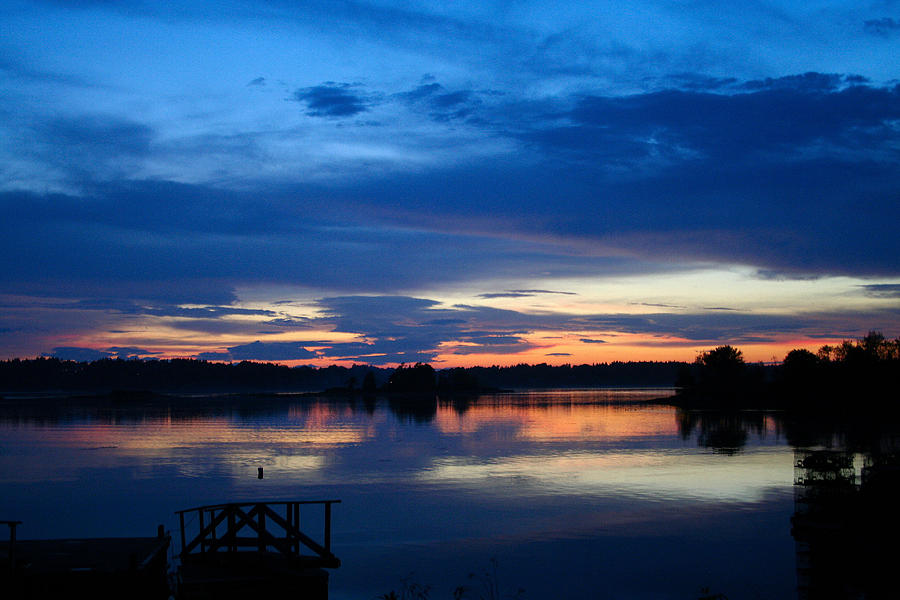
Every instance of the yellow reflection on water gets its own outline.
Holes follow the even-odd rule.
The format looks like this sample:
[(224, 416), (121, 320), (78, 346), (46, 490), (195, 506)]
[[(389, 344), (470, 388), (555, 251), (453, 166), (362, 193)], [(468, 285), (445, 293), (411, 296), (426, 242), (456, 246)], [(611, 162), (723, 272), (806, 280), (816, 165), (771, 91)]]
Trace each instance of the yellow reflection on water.
[(612, 492), (660, 500), (683, 499), (704, 499), (749, 502), (758, 501), (773, 490), (792, 486), (793, 477), (793, 455), (788, 447), (762, 449), (712, 461), (707, 454), (689, 449), (674, 451), (573, 452), (554, 455), (548, 453), (502, 457), (486, 461), (473, 461), (466, 457), (436, 458), (431, 468), (420, 473), (421, 479), (432, 483), (461, 484), (487, 489), (504, 489), (504, 482), (512, 482), (520, 492), (542, 495), (567, 494), (608, 494)]

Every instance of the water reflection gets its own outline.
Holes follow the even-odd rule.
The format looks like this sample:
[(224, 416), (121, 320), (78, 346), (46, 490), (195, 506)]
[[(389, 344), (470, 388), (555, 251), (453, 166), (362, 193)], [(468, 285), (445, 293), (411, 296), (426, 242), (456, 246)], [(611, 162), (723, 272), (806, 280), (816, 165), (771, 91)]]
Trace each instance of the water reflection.
[[(825, 589), (868, 595), (886, 561), (864, 546), (875, 541), (874, 531), (897, 535), (892, 505), (897, 489), (897, 426), (885, 421), (842, 418), (815, 422), (780, 413), (684, 411), (651, 401), (664, 393), (642, 390), (537, 392), (431, 399), (419, 406), (413, 398), (322, 399), (223, 397), (130, 405), (107, 402), (7, 403), (0, 407), (0, 516), (24, 520), (23, 537), (141, 535), (182, 507), (233, 500), (339, 496), (343, 501), (335, 517), (335, 549), (345, 565), (332, 576), (332, 598), (373, 597), (395, 587), (398, 579), (415, 570), (418, 581), (434, 585), (434, 598), (450, 597), (452, 589), (497, 556), (511, 586), (524, 587), (528, 598), (559, 597), (697, 598), (702, 586), (731, 598), (816, 598)], [(814, 485), (817, 463), (805, 459), (823, 450), (850, 457), (852, 493), (828, 499)], [(819, 520), (851, 535), (837, 543), (814, 527)], [(836, 582), (845, 575), (874, 581), (872, 586)], [(265, 480), (256, 479), (259, 466), (265, 467)]]
[(796, 505), (792, 533), (796, 542), (799, 598), (878, 598), (895, 596), (898, 591), (894, 575), (896, 553), (889, 546), (899, 534), (896, 495), (900, 488), (900, 454), (859, 454), (838, 450), (798, 450), (796, 454)]
[(721, 454), (732, 455), (738, 453), (746, 444), (751, 434), (763, 437), (767, 435), (780, 435), (779, 416), (756, 410), (741, 411), (731, 410), (687, 410), (679, 408), (676, 412), (676, 419), (680, 435), (686, 440), (696, 436), (699, 445)]

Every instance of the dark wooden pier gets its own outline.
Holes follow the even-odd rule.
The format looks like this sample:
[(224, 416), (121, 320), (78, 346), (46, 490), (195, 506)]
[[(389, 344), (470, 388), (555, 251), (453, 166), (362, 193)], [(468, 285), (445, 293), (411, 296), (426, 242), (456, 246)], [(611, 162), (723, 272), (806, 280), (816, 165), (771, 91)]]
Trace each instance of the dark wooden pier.
[(0, 597), (12, 600), (26, 600), (76, 598), (86, 597), (103, 600), (134, 598), (142, 600), (164, 600), (169, 594), (167, 575), (167, 554), (170, 538), (159, 526), (157, 537), (29, 540), (17, 539), (16, 531), (19, 521), (0, 521), (9, 526), (10, 534), (7, 551), (0, 564)]
[[(297, 600), (328, 600), (328, 572), (323, 569), (340, 567), (340, 561), (331, 551), (331, 522), (332, 508), (339, 500), (233, 503), (204, 506), (178, 511), (181, 542), (178, 596), (186, 600), (264, 597), (268, 599), (289, 598)], [(304, 525), (309, 519), (308, 511), (321, 508), (324, 513), (317, 515), (323, 536), (318, 540), (301, 530), (301, 512)]]

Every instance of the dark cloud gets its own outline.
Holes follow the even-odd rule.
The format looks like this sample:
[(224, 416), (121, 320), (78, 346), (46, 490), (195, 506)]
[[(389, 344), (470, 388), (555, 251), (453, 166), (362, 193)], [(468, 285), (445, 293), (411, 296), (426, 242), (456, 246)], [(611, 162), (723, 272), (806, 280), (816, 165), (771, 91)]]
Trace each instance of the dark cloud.
[(521, 289), (517, 290), (509, 290), (513, 293), (534, 294), (547, 294), (570, 295), (579, 295), (574, 292), (562, 291), (539, 289)]
[(889, 123), (900, 116), (900, 89), (853, 85), (843, 88), (846, 77), (832, 74), (808, 73), (803, 75), (748, 82), (743, 86), (749, 92), (730, 94), (671, 90), (623, 97), (587, 96), (579, 100), (571, 115), (577, 125), (564, 128), (545, 130), (541, 139), (544, 143), (586, 150), (594, 139), (595, 152), (623, 157), (663, 156), (690, 158), (692, 151), (700, 153), (699, 157), (736, 158), (762, 151), (778, 150), (794, 152), (801, 146), (817, 140), (827, 140), (843, 146), (862, 133), (858, 128), (875, 128), (887, 135)]
[(25, 121), (18, 124), (23, 134), (17, 143), (18, 155), (32, 160), (42, 168), (59, 172), (70, 180), (79, 182), (124, 179), (132, 177), (137, 164), (151, 154), (152, 146), (156, 134), (152, 128), (140, 122), (102, 114), (84, 114), (70, 117), (54, 117), (42, 120)]
[(695, 91), (707, 91), (716, 90), (729, 87), (739, 82), (735, 77), (716, 77), (698, 73), (680, 73), (671, 75), (666, 78), (667, 83), (672, 87), (679, 89)]
[(900, 298), (900, 284), (871, 284), (861, 286), (865, 295), (870, 297), (879, 298)]
[(231, 306), (210, 306), (188, 307), (172, 304), (154, 304), (131, 299), (113, 298), (91, 298), (71, 301), (64, 303), (55, 302), (49, 303), (36, 303), (31, 306), (46, 308), (53, 308), (59, 310), (90, 310), (129, 315), (143, 315), (165, 317), (174, 317), (190, 319), (206, 319), (213, 320), (231, 316), (276, 316), (276, 312), (270, 310), (256, 309), (248, 309)]
[(887, 38), (900, 35), (900, 21), (889, 17), (884, 17), (879, 19), (866, 20), (864, 23), (864, 31), (874, 35)]
[(138, 347), (114, 347), (106, 348), (107, 352), (116, 357), (122, 359), (133, 359), (162, 354), (160, 351), (153, 351)]
[(579, 341), (583, 343), (590, 344), (602, 344), (607, 343), (606, 341), (601, 339), (597, 339), (581, 338)]
[(500, 298), (509, 298), (532, 297), (536, 295), (548, 294), (569, 295), (578, 295), (573, 292), (558, 291), (538, 289), (520, 289), (518, 290), (510, 290), (503, 292), (495, 292), (479, 294), (478, 297), (487, 299)]
[(503, 292), (487, 293), (479, 294), (478, 297), (486, 299), (505, 298), (511, 298), (530, 297), (534, 296), (534, 294), (518, 292), (513, 292)]
[(246, 86), (264, 86), (266, 83), (266, 79), (263, 77), (257, 77), (249, 82)]
[(282, 317), (265, 321), (261, 324), (268, 325), (273, 325), (286, 328), (309, 328), (311, 325), (311, 319), (303, 317)]
[(179, 317), (195, 319), (218, 319), (229, 316), (274, 316), (278, 313), (269, 310), (253, 309), (247, 309), (235, 307), (225, 306), (184, 307), (178, 306), (168, 306), (164, 307), (146, 307), (139, 310), (141, 314), (166, 317)]
[(572, 356), (572, 354), (570, 353), (559, 352), (556, 352), (552, 353), (548, 353), (544, 355), (546, 356)]
[(444, 92), (444, 88), (440, 84), (432, 82), (432, 83), (423, 84), (412, 90), (398, 94), (399, 97), (409, 101), (414, 102), (433, 97)]
[(46, 356), (56, 358), (63, 360), (71, 360), (81, 362), (88, 362), (112, 357), (113, 353), (90, 348), (80, 347), (54, 347), (50, 353), (43, 355)]
[(741, 343), (750, 342), (762, 337), (770, 338), (776, 334), (795, 333), (814, 327), (817, 319), (811, 316), (771, 315), (726, 311), (728, 312), (688, 313), (664, 313), (637, 315), (594, 315), (586, 318), (596, 329), (609, 330), (624, 333), (677, 337), (696, 342), (709, 343)]
[(670, 308), (683, 309), (687, 307), (685, 306), (668, 304), (664, 303), (635, 302), (630, 304), (652, 307), (661, 308)]
[(522, 326), (525, 319), (520, 319), (516, 326), (509, 326), (496, 317), (504, 314), (512, 323), (518, 313), (480, 307), (457, 306), (450, 308), (440, 308), (438, 301), (402, 296), (348, 296), (322, 299), (318, 304), (325, 314), (323, 322), (331, 325), (336, 332), (359, 334), (368, 341), (361, 342), (330, 344), (321, 350), (323, 356), (381, 364), (397, 362), (431, 361), (449, 345), (458, 354), (497, 353), (515, 354), (533, 347), (521, 337), (530, 328)]
[(231, 361), (232, 359), (230, 353), (226, 352), (201, 352), (195, 356), (198, 360), (217, 361)]
[(108, 158), (114, 155), (143, 155), (147, 153), (154, 134), (150, 128), (143, 124), (124, 120), (119, 118), (99, 115), (86, 115), (74, 118), (59, 118), (48, 121), (39, 126), (38, 130), (44, 139), (52, 141), (56, 146), (55, 152), (78, 155), (84, 158), (85, 153), (89, 158)]
[[(397, 287), (416, 287), (428, 280), (444, 283), (493, 274), (497, 268), (509, 273), (582, 271), (596, 273), (601, 263), (625, 273), (636, 269), (630, 260), (600, 261), (591, 257), (576, 258), (551, 246), (465, 233), (432, 231), (376, 222), (365, 205), (343, 206), (340, 200), (326, 203), (323, 196), (274, 194), (261, 203), (255, 196), (200, 187), (151, 182), (100, 189), (97, 194), (82, 198), (24, 193), (0, 193), (0, 252), (19, 258), (0, 271), (0, 291), (61, 297), (157, 300), (165, 304), (231, 304), (236, 286), (256, 282), (308, 284), (352, 292), (388, 291)], [(373, 269), (371, 256), (384, 257)]]
[[(766, 90), (786, 90), (811, 93), (831, 92), (840, 88), (847, 79), (844, 75), (810, 72), (802, 74), (785, 76), (777, 78), (767, 78), (760, 80), (747, 81), (739, 86), (740, 88), (753, 91)], [(858, 78), (854, 76), (853, 81), (857, 83), (861, 83)]]
[[(807, 74), (756, 83), (758, 90), (720, 93), (671, 90), (626, 96), (584, 95), (547, 107), (516, 112), (517, 105), (508, 107), (509, 117), (492, 115), (509, 135), (515, 135), (541, 157), (540, 168), (521, 167), (512, 162), (486, 162), (427, 174), (396, 177), (356, 189), (359, 196), (372, 193), (390, 203), (396, 214), (422, 225), (442, 226), (431, 214), (451, 215), (448, 226), (464, 219), (468, 227), (501, 234), (566, 236), (625, 249), (647, 259), (679, 261), (696, 260), (747, 264), (795, 277), (828, 274), (896, 275), (900, 241), (887, 224), (900, 220), (896, 191), (900, 186), (900, 172), (896, 168), (897, 121), (900, 117), (900, 88), (860, 84), (855, 76)], [(428, 197), (429, 217), (415, 210)]]
[(463, 90), (449, 91), (440, 84), (435, 82), (429, 82), (421, 85), (407, 92), (402, 92), (395, 96), (414, 107), (421, 107), (428, 111), (429, 116), (436, 121), (443, 122), (470, 117), (478, 107), (482, 105), (482, 101), (474, 90)]
[(239, 345), (227, 348), (230, 354), (235, 360), (292, 360), (314, 358), (317, 354), (304, 348), (300, 343), (292, 342), (266, 342), (256, 341), (249, 344)]
[(231, 360), (282, 361), (311, 359), (318, 357), (317, 353), (306, 349), (303, 345), (311, 345), (307, 342), (269, 342), (255, 341), (251, 343), (229, 347), (226, 352), (206, 352), (198, 354), (197, 358), (204, 360), (217, 360), (222, 361)]
[(293, 99), (306, 104), (308, 110), (306, 114), (311, 116), (330, 117), (343, 117), (352, 116), (367, 111), (371, 101), (354, 91), (355, 85), (344, 83), (328, 82), (322, 85), (299, 89), (293, 93)]

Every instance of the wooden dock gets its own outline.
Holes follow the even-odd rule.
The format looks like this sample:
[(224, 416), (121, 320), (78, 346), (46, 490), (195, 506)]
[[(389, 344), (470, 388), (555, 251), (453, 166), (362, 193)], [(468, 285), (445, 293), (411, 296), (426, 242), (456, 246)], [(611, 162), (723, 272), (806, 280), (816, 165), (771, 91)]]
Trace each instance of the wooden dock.
[[(178, 581), (178, 597), (187, 600), (263, 597), (269, 599), (290, 598), (294, 600), (328, 600), (328, 572), (323, 569), (340, 567), (340, 561), (331, 551), (331, 507), (340, 500), (317, 500), (237, 503), (204, 506), (178, 511), (181, 537), (180, 567)], [(301, 509), (308, 511), (317, 507), (322, 509), (322, 535), (318, 541), (301, 529)]]
[(2, 586), (0, 596), (14, 600), (30, 600), (86, 597), (105, 600), (132, 598), (143, 600), (165, 600), (170, 594), (167, 578), (167, 554), (170, 538), (160, 530), (157, 537), (32, 540), (18, 540), (15, 536), (15, 526), (10, 525), (10, 538), (8, 550), (2, 561)]

